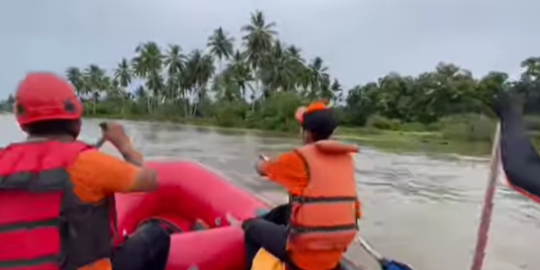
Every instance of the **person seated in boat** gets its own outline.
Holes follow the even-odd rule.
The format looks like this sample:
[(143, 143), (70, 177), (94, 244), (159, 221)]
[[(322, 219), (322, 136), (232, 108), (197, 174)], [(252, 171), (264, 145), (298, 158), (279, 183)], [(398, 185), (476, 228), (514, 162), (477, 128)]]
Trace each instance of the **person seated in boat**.
[(296, 116), (302, 127), (301, 134), (304, 145), (282, 155), (275, 159), (260, 158), (256, 165), (257, 173), (283, 186), (289, 193), (289, 203), (275, 208), (260, 218), (256, 218), (245, 221), (242, 226), (245, 232), (245, 241), (247, 249), (247, 269), (251, 269), (253, 259), (262, 248), (292, 268), (306, 270), (329, 270), (337, 268), (348, 246), (354, 241), (357, 230), (357, 221), (360, 217), (360, 206), (357, 196), (353, 155), (358, 152), (357, 146), (345, 145), (329, 139), (338, 125), (332, 110), (322, 102), (315, 102), (307, 107), (298, 109)]
[(66, 81), (50, 73), (32, 73), (27, 75), (19, 85), (15, 95), (14, 112), (17, 122), (28, 137), (26, 141), (12, 144), (0, 150), (0, 231), (0, 269), (15, 269), (104, 270), (165, 269), (170, 243), (170, 234), (160, 226), (145, 226), (143, 230), (137, 232), (116, 249), (113, 245), (113, 240), (117, 239), (115, 217), (114, 193), (149, 192), (158, 189), (156, 171), (141, 167), (144, 157), (134, 150), (121, 125), (110, 123), (102, 135), (122, 153), (125, 161), (98, 151), (93, 147), (76, 140), (80, 132), (83, 107), (70, 84)]

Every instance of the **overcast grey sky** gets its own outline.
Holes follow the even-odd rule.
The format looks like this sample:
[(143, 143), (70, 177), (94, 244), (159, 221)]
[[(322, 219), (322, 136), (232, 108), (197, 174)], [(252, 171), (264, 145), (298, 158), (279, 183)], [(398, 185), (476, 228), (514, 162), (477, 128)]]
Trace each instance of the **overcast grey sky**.
[(498, 70), (516, 74), (520, 71), (519, 62), (528, 56), (540, 54), (540, 0), (242, 0), (10, 0), (2, 0), (0, 4), (0, 98), (13, 92), (18, 82), (27, 71), (44, 70), (53, 71), (63, 74), (68, 66), (82, 66), (96, 64), (111, 70), (122, 57), (132, 57), (135, 46), (140, 42), (152, 40), (164, 45), (171, 43), (180, 44), (185, 51), (205, 47), (209, 35), (220, 25), (240, 40), (240, 27), (249, 22), (250, 11), (263, 10), (268, 20), (276, 22), (280, 39), (287, 43), (300, 46), (306, 59), (321, 56), (330, 70), (347, 88), (374, 79), (391, 71), (407, 74), (415, 74), (431, 69), (440, 61), (454, 62), (472, 71), (475, 76), (481, 76), (490, 70)]

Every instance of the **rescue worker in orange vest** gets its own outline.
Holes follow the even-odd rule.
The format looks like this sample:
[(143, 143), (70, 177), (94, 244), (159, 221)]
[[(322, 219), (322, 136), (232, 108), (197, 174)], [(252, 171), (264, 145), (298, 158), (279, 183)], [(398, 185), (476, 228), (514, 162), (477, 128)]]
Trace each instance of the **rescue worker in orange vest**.
[(165, 269), (170, 243), (170, 235), (166, 229), (154, 224), (141, 227), (119, 247), (114, 248), (112, 243), (116, 234), (114, 193), (152, 191), (157, 188), (156, 172), (141, 166), (143, 162), (142, 156), (134, 150), (129, 139), (119, 124), (109, 123), (103, 136), (121, 152), (126, 161), (100, 152), (91, 146), (76, 140), (80, 132), (83, 107), (70, 84), (51, 73), (30, 73), (19, 85), (15, 96), (14, 113), (22, 130), (28, 134), (28, 139), (24, 142), (12, 144), (0, 150), (0, 269), (17, 270), (103, 270)]
[(279, 206), (260, 218), (251, 219), (243, 222), (247, 255), (247, 269), (252, 269), (253, 258), (268, 255), (263, 252), (256, 255), (261, 250), (267, 251), (285, 264), (289, 269), (314, 270), (328, 270), (337, 269), (347, 247), (354, 241), (357, 231), (357, 221), (360, 216), (360, 205), (357, 198), (353, 156), (358, 150), (356, 146), (346, 145), (329, 139), (338, 125), (331, 109), (321, 102), (317, 102), (297, 111), (297, 118), (302, 127), (302, 137), (304, 145), (273, 159), (260, 158), (255, 167), (259, 174), (285, 187), (289, 193), (289, 203)]

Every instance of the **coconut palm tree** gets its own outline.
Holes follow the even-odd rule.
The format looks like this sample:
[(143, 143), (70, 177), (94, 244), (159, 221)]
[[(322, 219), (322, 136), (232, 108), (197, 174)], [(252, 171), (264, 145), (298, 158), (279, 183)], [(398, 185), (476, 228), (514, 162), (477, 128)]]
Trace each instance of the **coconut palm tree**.
[(120, 82), (116, 79), (108, 79), (110, 82), (109, 88), (107, 92), (107, 99), (111, 99), (115, 102), (119, 101), (121, 106), (120, 107), (120, 113), (124, 113), (126, 101), (127, 100), (129, 99), (129, 93), (127, 92), (125, 87), (122, 87)]
[(166, 98), (173, 100), (177, 99), (179, 95), (181, 96), (180, 74), (184, 68), (186, 59), (186, 56), (182, 52), (182, 48), (178, 45), (169, 45), (169, 48), (164, 58), (164, 66), (166, 70), (167, 76), (165, 87), (166, 91), (165, 92)]
[[(135, 51), (138, 55), (133, 60), (133, 67), (137, 76), (145, 81), (146, 88), (152, 92), (152, 99), (148, 98), (148, 109), (151, 113), (156, 105), (157, 107), (158, 100), (162, 95), (161, 91), (163, 90), (164, 86), (162, 75), (163, 60), (164, 60), (160, 47), (154, 42), (149, 42), (138, 45)], [(154, 106), (152, 106), (151, 100), (154, 100)]]
[[(249, 65), (246, 61), (244, 54), (237, 50), (232, 57), (232, 61), (227, 68), (226, 73), (227, 75), (234, 84), (237, 85), (243, 99), (247, 99), (246, 93), (246, 89), (249, 85), (248, 82), (253, 80), (252, 74)], [(253, 95), (250, 99), (254, 99)]]
[(309, 90), (308, 94), (308, 98), (313, 99), (322, 96), (322, 91), (326, 90), (325, 88), (329, 87), (330, 82), (328, 72), (327, 74), (328, 68), (324, 64), (322, 58), (316, 56), (308, 67), (309, 71), (310, 92)]
[(97, 113), (96, 112), (96, 102), (98, 101), (106, 87), (104, 84), (105, 70), (98, 66), (99, 65), (91, 64), (85, 71), (85, 85), (87, 88), (87, 90), (91, 96), (92, 100), (93, 114)]
[(123, 58), (114, 71), (114, 79), (118, 82), (121, 87), (126, 88), (128, 87), (132, 80), (134, 76), (134, 72), (129, 62), (126, 58)]
[(123, 58), (114, 71), (114, 76), (112, 93), (118, 98), (121, 99), (121, 113), (123, 113), (125, 108), (125, 100), (128, 98), (126, 94), (127, 92), (127, 88), (130, 84), (134, 76), (134, 72), (129, 62), (126, 58)]
[(250, 24), (243, 26), (241, 30), (246, 33), (242, 38), (244, 42), (246, 49), (247, 60), (254, 72), (258, 91), (260, 91), (260, 85), (261, 79), (260, 68), (265, 58), (272, 46), (272, 44), (277, 33), (273, 28), (276, 26), (274, 22), (267, 23), (264, 15), (261, 11), (257, 11), (251, 14)]
[(147, 94), (145, 88), (144, 90), (144, 86), (141, 85), (137, 87), (134, 93), (134, 98), (140, 101), (145, 98), (146, 98)]
[(331, 100), (334, 104), (338, 104), (342, 102), (343, 102), (343, 94), (342, 87), (340, 83), (337, 79), (334, 79), (332, 84), (331, 87), (332, 95), (329, 100)]
[(170, 76), (177, 76), (181, 71), (184, 67), (186, 59), (186, 57), (182, 52), (182, 48), (178, 45), (169, 45), (169, 49), (164, 57), (164, 61), (163, 63), (167, 71), (167, 75)]
[(212, 91), (216, 93), (216, 97), (218, 101), (223, 100), (232, 101), (241, 99), (241, 92), (240, 88), (236, 83), (231, 73), (232, 69), (225, 69), (222, 73), (218, 74), (214, 77), (214, 81), (212, 84)]
[(214, 31), (213, 35), (208, 38), (207, 47), (210, 47), (210, 52), (213, 56), (217, 58), (219, 62), (219, 72), (223, 72), (223, 60), (229, 59), (232, 55), (234, 51), (233, 43), (235, 39), (231, 37), (220, 27)]
[(294, 89), (296, 72), (295, 69), (296, 60), (291, 57), (283, 47), (285, 46), (280, 41), (276, 41), (269, 52), (268, 57), (265, 57), (261, 65), (261, 78), (263, 81), (265, 86), (264, 91), (264, 97), (268, 97), (270, 93), (274, 91)]
[(286, 53), (290, 59), (289, 61), (292, 69), (294, 73), (294, 85), (286, 91), (296, 91), (299, 87), (307, 88), (309, 85), (309, 81), (307, 78), (310, 76), (305, 76), (308, 74), (306, 65), (304, 60), (301, 55), (301, 51), (297, 46), (291, 45), (286, 48)]
[(190, 54), (186, 63), (185, 69), (182, 73), (182, 77), (181, 82), (184, 89), (187, 89), (187, 93), (186, 108), (191, 106), (191, 110), (190, 115), (194, 115), (197, 110), (197, 102), (206, 97), (206, 86), (213, 75), (215, 70), (212, 57), (208, 54), (204, 54), (199, 50), (193, 50)]
[(137, 46), (135, 51), (138, 55), (133, 59), (133, 63), (136, 75), (142, 78), (148, 77), (150, 73), (157, 72), (161, 72), (162, 67), (164, 58), (159, 47), (156, 42), (147, 42)]
[(73, 85), (75, 89), (78, 96), (80, 97), (84, 94), (86, 94), (81, 91), (83, 91), (84, 83), (84, 76), (80, 69), (77, 67), (69, 67), (66, 71), (68, 81)]

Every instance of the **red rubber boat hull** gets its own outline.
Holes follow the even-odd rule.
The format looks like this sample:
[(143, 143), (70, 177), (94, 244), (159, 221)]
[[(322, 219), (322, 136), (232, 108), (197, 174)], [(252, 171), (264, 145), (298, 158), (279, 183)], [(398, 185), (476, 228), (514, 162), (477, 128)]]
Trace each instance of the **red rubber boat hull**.
[[(252, 195), (230, 183), (199, 163), (186, 161), (180, 162), (160, 162), (148, 162), (146, 166), (157, 170), (159, 179), (159, 189), (152, 193), (128, 194), (120, 194), (116, 196), (118, 232), (124, 235), (129, 235), (143, 222), (149, 219), (160, 219), (173, 224), (180, 228), (183, 232), (173, 234), (171, 240), (171, 247), (166, 270), (240, 270), (245, 268), (245, 256), (243, 238), (243, 231), (237, 227), (230, 227), (226, 219), (227, 212), (240, 220), (253, 217), (262, 211), (268, 210), (269, 206), (257, 199)], [(355, 265), (345, 260), (342, 270), (359, 270)], [(193, 231), (194, 226), (203, 224), (208, 229)]]
[[(189, 268), (203, 270), (219, 270), (244, 269), (244, 259), (243, 233), (240, 228), (229, 227), (225, 217), (229, 213), (241, 220), (252, 217), (259, 211), (269, 207), (246, 192), (231, 184), (198, 163), (192, 162), (148, 162), (146, 166), (156, 169), (159, 177), (159, 190), (153, 193), (143, 194), (120, 194), (116, 196), (118, 227), (120, 234), (131, 234), (141, 222), (150, 218), (160, 218), (172, 222), (186, 232), (173, 234), (167, 270), (185, 270)], [(215, 228), (202, 231), (190, 231), (196, 218), (202, 220), (208, 225)]]

